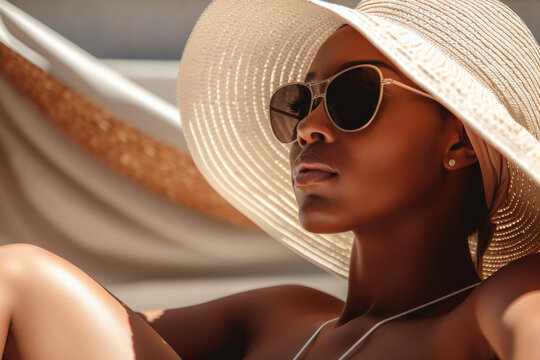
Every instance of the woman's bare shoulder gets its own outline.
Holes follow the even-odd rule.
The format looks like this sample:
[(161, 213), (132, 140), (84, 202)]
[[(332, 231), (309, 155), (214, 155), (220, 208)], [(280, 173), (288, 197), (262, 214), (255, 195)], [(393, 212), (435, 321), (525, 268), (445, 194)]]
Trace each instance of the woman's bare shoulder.
[(204, 303), (183, 308), (149, 311), (141, 314), (148, 322), (174, 350), (184, 358), (212, 358), (215, 354), (216, 358), (237, 358), (242, 354), (251, 337), (261, 329), (270, 326), (274, 322), (282, 322), (292, 318), (319, 314), (323, 318), (326, 312), (334, 312), (342, 306), (341, 300), (325, 293), (308, 287), (296, 285), (282, 285), (251, 290), (227, 296)]
[(475, 290), (474, 303), (475, 314), (481, 331), (494, 350), (504, 359), (509, 358), (521, 358), (515, 355), (521, 351), (527, 352), (530, 356), (532, 351), (538, 351), (531, 358), (540, 358), (540, 347), (530, 341), (540, 336), (540, 254), (530, 254), (503, 267), (487, 279)]
[(234, 295), (235, 299), (231, 304), (231, 311), (237, 313), (249, 313), (250, 321), (252, 326), (262, 325), (263, 326), (273, 321), (282, 321), (286, 319), (290, 320), (296, 318), (319, 316), (324, 318), (331, 314), (339, 313), (343, 306), (343, 301), (333, 296), (313, 288), (299, 285), (280, 285), (276, 286), (263, 288), (252, 290)]
[(257, 300), (257, 303), (264, 305), (266, 303), (270, 303), (275, 305), (279, 304), (283, 305), (300, 303), (305, 308), (324, 306), (339, 306), (343, 305), (343, 301), (333, 296), (313, 288), (301, 285), (280, 285), (269, 287), (256, 289), (242, 293), (236, 295), (244, 298), (248, 301)]

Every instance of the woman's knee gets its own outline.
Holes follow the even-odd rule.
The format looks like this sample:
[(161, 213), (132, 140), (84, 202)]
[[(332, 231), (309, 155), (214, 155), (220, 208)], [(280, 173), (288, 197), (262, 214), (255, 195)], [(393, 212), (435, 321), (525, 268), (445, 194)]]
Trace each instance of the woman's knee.
[(9, 323), (12, 315), (20, 302), (25, 296), (24, 288), (28, 288), (29, 279), (36, 277), (38, 263), (43, 262), (40, 258), (44, 258), (47, 251), (36, 246), (19, 243), (0, 246), (0, 330), (1, 338), (7, 336), (2, 330), (2, 324)]
[(0, 283), (16, 286), (20, 286), (29, 280), (34, 281), (46, 274), (50, 268), (56, 266), (60, 258), (56, 256), (52, 253), (45, 249), (34, 245), (23, 243), (16, 243), (12, 244), (0, 246)]

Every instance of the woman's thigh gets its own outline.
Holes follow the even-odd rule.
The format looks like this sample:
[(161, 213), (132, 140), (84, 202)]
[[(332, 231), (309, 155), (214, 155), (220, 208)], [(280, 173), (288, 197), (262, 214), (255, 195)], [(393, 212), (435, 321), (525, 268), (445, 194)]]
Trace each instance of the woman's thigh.
[(135, 359), (139, 360), (148, 359), (178, 360), (180, 358), (172, 349), (144, 320), (122, 303), (84, 272), (62, 258), (36, 246), (21, 244), (0, 246), (0, 351), (8, 338), (9, 340), (3, 360), (22, 359), (26, 360), (73, 359), (83, 360), (98, 359)]

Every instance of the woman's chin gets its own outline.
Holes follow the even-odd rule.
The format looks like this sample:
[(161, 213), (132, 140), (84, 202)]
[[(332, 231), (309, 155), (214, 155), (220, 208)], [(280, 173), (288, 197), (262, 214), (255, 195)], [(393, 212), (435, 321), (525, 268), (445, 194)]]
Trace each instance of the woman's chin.
[(301, 226), (307, 231), (312, 233), (321, 234), (328, 234), (345, 232), (350, 230), (349, 228), (344, 226), (340, 223), (326, 217), (322, 217), (318, 216), (317, 217), (311, 216), (307, 216), (300, 214), (299, 219)]
[(343, 201), (337, 201), (327, 197), (311, 195), (301, 198), (298, 202), (298, 216), (301, 226), (308, 232), (320, 234), (327, 234), (347, 232), (355, 228), (358, 222), (362, 220), (362, 216), (356, 207), (351, 211), (352, 206)]

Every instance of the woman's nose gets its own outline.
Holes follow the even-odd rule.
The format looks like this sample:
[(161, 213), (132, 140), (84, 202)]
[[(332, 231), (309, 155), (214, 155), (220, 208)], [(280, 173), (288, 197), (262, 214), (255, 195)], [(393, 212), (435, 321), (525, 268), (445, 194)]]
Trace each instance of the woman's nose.
[(335, 141), (336, 131), (338, 130), (333, 124), (329, 118), (321, 98), (315, 103), (315, 108), (303, 119), (297, 124), (297, 140), (300, 146), (303, 147), (316, 141), (331, 142)]

